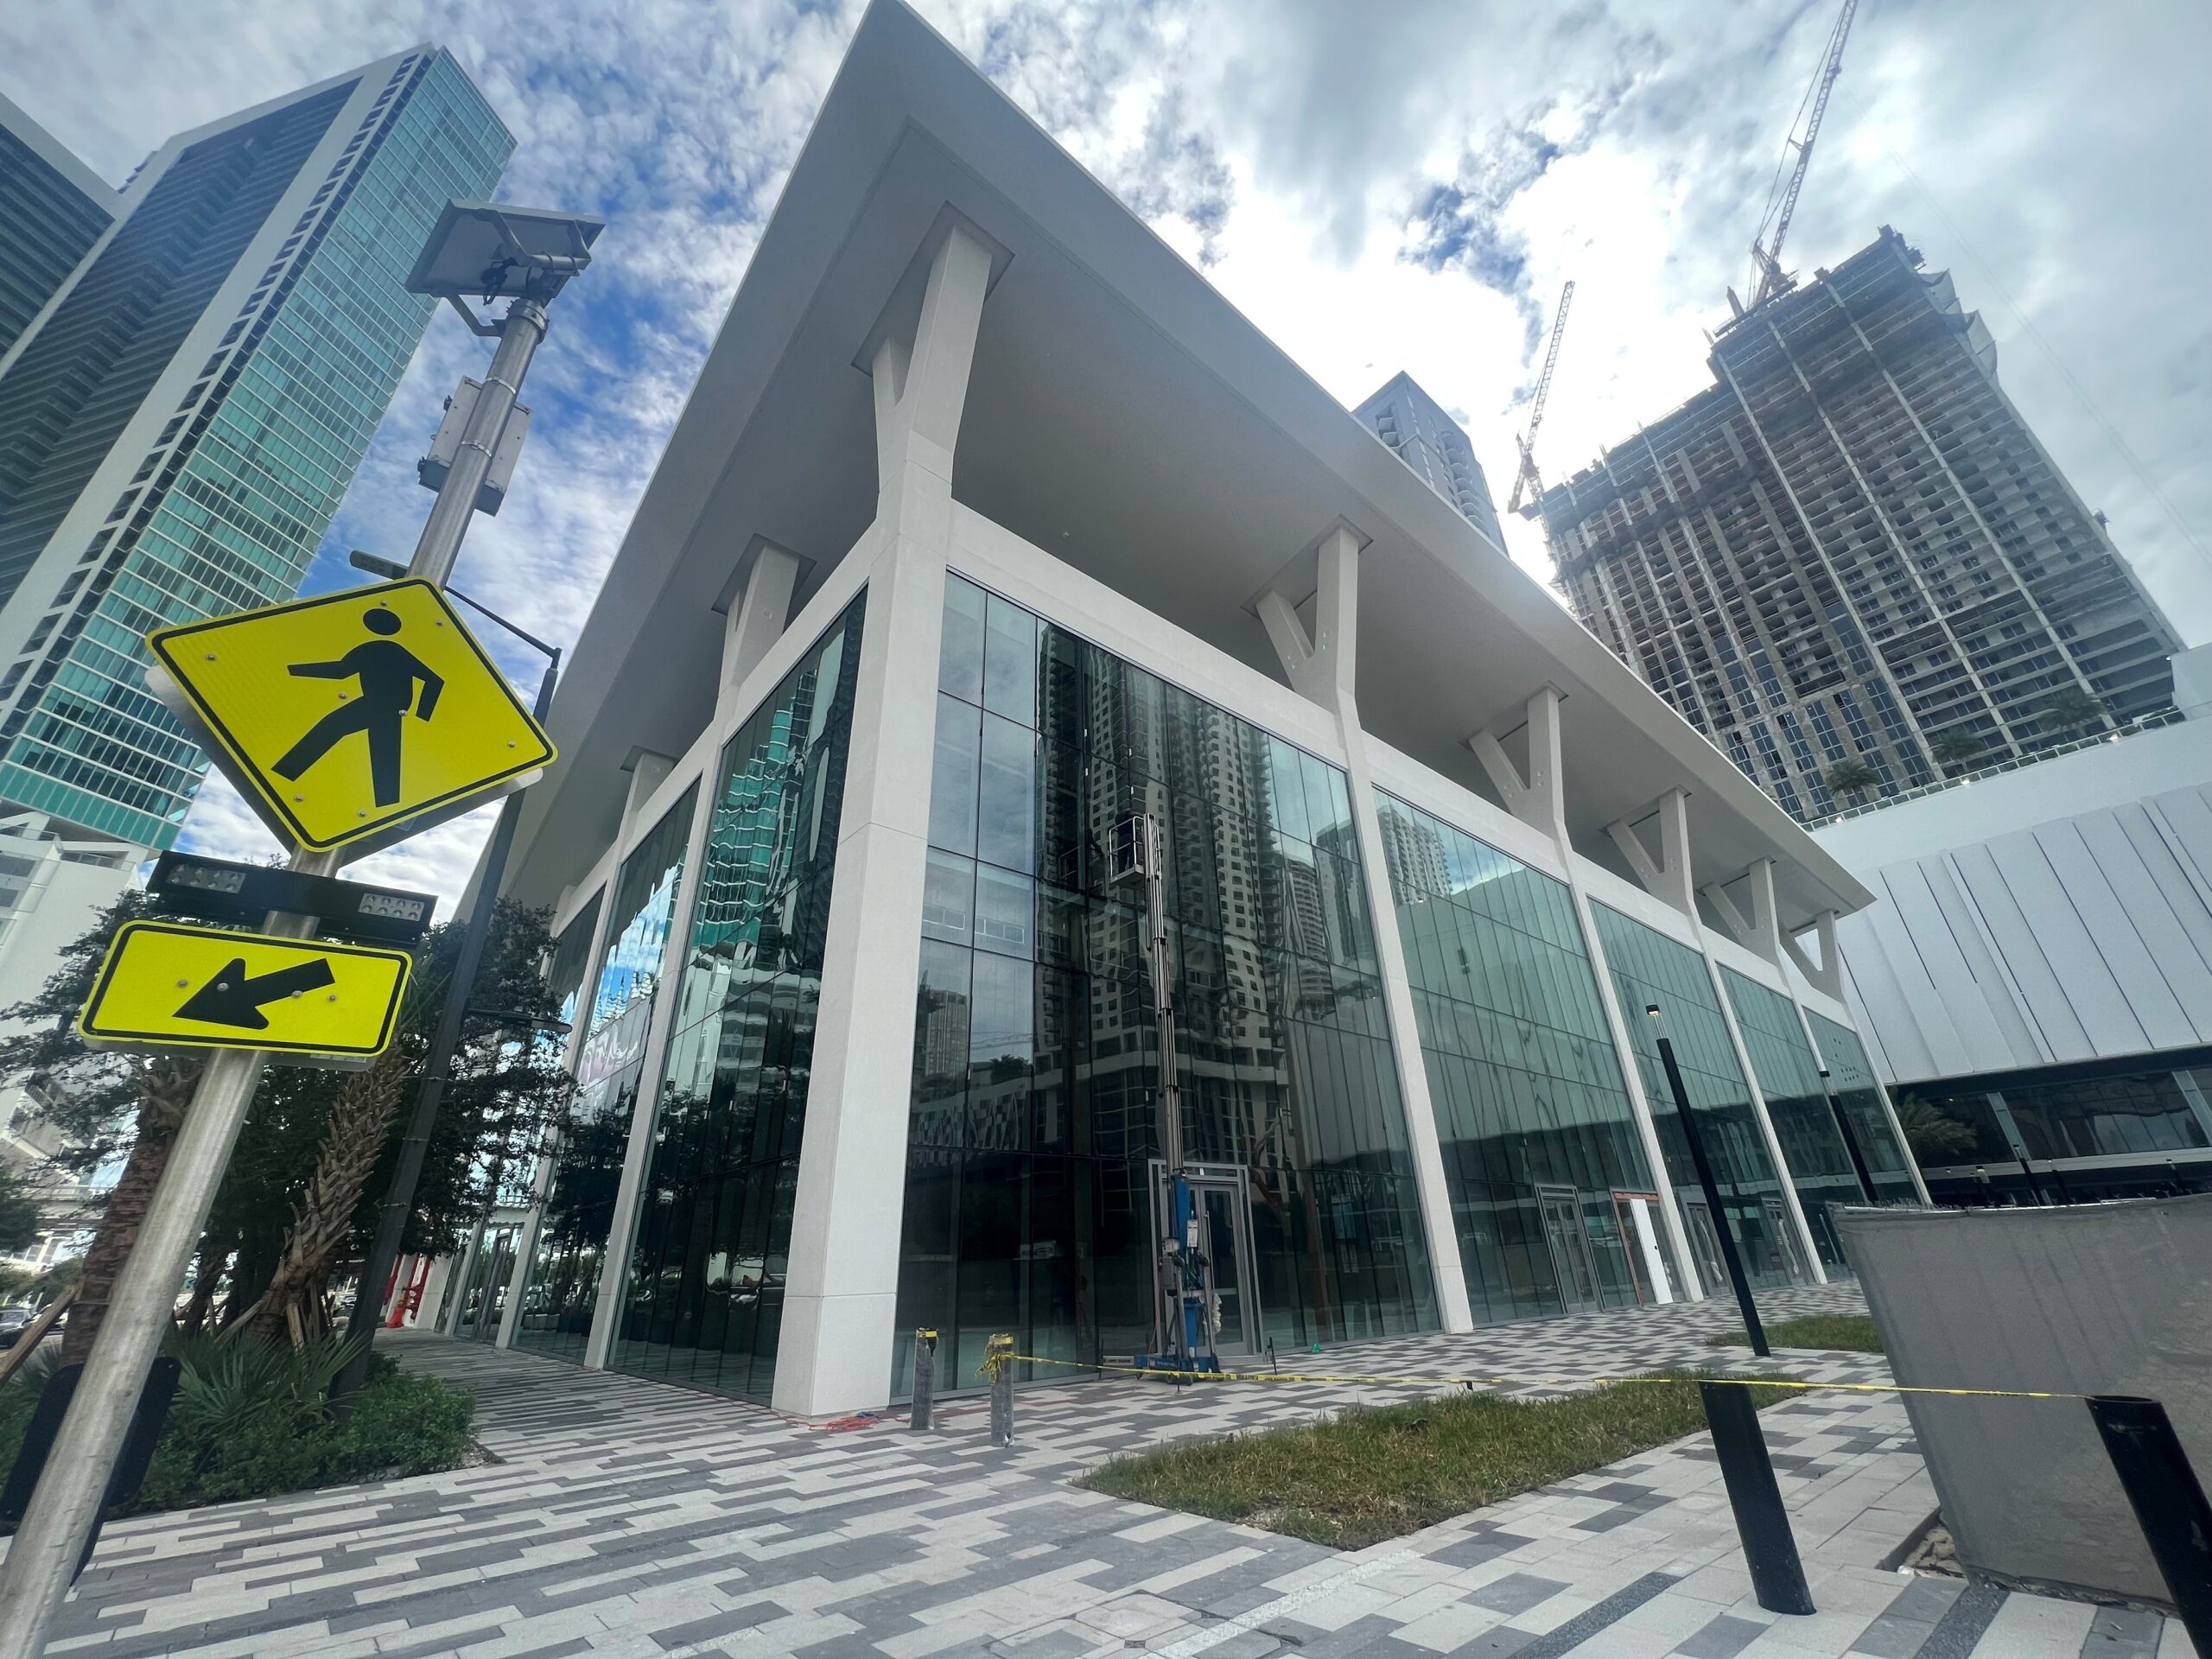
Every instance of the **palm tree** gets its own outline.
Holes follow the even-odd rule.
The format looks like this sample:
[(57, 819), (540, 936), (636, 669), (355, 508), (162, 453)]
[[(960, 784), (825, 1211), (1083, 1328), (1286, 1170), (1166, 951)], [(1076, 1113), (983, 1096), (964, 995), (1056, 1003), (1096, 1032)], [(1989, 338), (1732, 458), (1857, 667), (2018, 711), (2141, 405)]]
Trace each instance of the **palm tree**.
[(1965, 766), (1982, 755), (1986, 747), (1981, 737), (1970, 730), (1961, 727), (1949, 728), (1936, 734), (1928, 742), (1929, 753), (1940, 766)]
[(1879, 775), (1864, 760), (1848, 758), (1834, 764), (1826, 773), (1825, 780), (1830, 790), (1840, 796), (1861, 797), (1879, 784)]
[(2107, 716), (2104, 703), (2077, 684), (2064, 685), (2045, 700), (2038, 712), (2042, 726), (2056, 736), (2075, 735), (2102, 722)]

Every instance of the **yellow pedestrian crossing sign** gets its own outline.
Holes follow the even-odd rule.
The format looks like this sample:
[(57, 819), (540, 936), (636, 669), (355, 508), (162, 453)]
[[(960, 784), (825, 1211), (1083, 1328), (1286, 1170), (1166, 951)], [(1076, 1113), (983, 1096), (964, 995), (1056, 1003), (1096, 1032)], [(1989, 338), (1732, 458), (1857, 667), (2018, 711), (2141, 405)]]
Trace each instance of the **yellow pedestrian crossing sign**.
[(139, 921), (119, 928), (79, 1020), (79, 1033), (94, 1043), (148, 1046), (225, 1047), (346, 1056), (375, 1055), (391, 1040), (412, 962), (403, 951), (269, 937), (216, 928)]
[(148, 685), (206, 735), (221, 766), (276, 834), (317, 852), (365, 841), (387, 842), (468, 809), (499, 785), (547, 766), (555, 747), (434, 583), (410, 578), (155, 632), (147, 638), (156, 661)]

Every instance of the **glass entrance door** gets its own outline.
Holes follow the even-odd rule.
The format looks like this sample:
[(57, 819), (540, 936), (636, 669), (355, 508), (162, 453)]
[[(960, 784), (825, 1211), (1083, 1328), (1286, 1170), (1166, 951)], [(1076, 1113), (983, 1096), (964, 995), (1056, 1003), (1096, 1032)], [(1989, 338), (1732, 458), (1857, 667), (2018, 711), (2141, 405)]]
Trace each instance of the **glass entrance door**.
[(1244, 1244), (1241, 1189), (1210, 1185), (1195, 1189), (1194, 1196), (1202, 1208), (1205, 1222), (1204, 1246), (1209, 1252), (1214, 1271), (1214, 1339), (1217, 1353), (1247, 1355), (1255, 1350), (1252, 1317), (1245, 1283), (1249, 1258)]
[(1729, 1294), (1731, 1287), (1711, 1211), (1702, 1197), (1677, 1195), (1685, 1232), (1707, 1296)]
[(1783, 1266), (1792, 1284), (1811, 1284), (1813, 1278), (1797, 1231), (1792, 1224), (1782, 1198), (1766, 1196), (1762, 1201), (1770, 1234), (1779, 1242)]
[(1597, 1308), (1603, 1304), (1583, 1217), (1580, 1193), (1572, 1188), (1539, 1187), (1537, 1192), (1542, 1221), (1565, 1311), (1572, 1313)]
[[(1255, 1354), (1262, 1347), (1260, 1310), (1252, 1274), (1253, 1252), (1248, 1179), (1245, 1171), (1231, 1166), (1188, 1166), (1184, 1173), (1192, 1191), (1198, 1226), (1196, 1247), (1211, 1262), (1213, 1287), (1210, 1313), (1215, 1352), (1225, 1358)], [(1158, 1249), (1170, 1230), (1172, 1209), (1164, 1162), (1153, 1161), (1154, 1214), (1154, 1281), (1160, 1281)]]

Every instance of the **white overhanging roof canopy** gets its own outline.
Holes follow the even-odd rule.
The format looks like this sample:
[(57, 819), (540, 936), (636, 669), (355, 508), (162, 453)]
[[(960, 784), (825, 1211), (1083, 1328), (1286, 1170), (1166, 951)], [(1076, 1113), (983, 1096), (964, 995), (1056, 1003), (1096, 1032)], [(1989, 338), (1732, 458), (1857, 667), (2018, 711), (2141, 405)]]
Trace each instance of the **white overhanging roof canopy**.
[(1362, 557), (1357, 696), (1363, 723), (1382, 741), (1487, 794), (1465, 738), (1505, 717), (1548, 681), (1561, 688), (1567, 817), (1579, 850), (1624, 873), (1604, 827), (1683, 786), (1700, 880), (1726, 879), (1773, 856), (1783, 925), (1801, 929), (1821, 909), (1856, 910), (1872, 896), (1738, 771), (947, 44), (895, 0), (877, 0), (863, 18), (575, 651), (550, 718), (562, 762), (527, 798), (509, 890), (527, 903), (546, 903), (582, 877), (619, 829), (625, 760), (639, 749), (681, 755), (712, 716), (723, 619), (715, 612), (739, 557), (763, 537), (812, 562), (801, 601), (868, 527), (877, 492), (868, 343), (949, 206), (1001, 249), (1003, 264), (986, 308), (954, 467), (956, 499), (1224, 652), (1281, 678), (1252, 601), (1339, 518), (1371, 538)]

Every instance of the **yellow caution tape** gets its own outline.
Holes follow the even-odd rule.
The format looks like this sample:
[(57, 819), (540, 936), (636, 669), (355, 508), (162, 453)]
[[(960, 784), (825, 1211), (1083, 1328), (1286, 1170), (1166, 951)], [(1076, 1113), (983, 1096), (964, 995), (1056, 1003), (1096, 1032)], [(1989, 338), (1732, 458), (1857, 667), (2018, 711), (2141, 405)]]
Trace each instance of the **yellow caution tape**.
[(1859, 1393), (2043, 1400), (2087, 1400), (2088, 1395), (2063, 1391), (1980, 1389), (1807, 1381), (1796, 1378), (1759, 1376), (1665, 1375), (1651, 1374), (1514, 1376), (1471, 1375), (1428, 1376), (1178, 1370), (1107, 1363), (1090, 1363), (1002, 1352), (986, 1357), (985, 1371), (999, 1364), (1027, 1363), (1089, 1372), (1110, 1372), (1147, 1378), (1182, 1379), (1206, 1382), (1320, 1383), (1443, 1387), (1545, 1386), (1549, 1387), (1634, 1383), (1725, 1382), (1801, 1391), (1828, 1390)]

